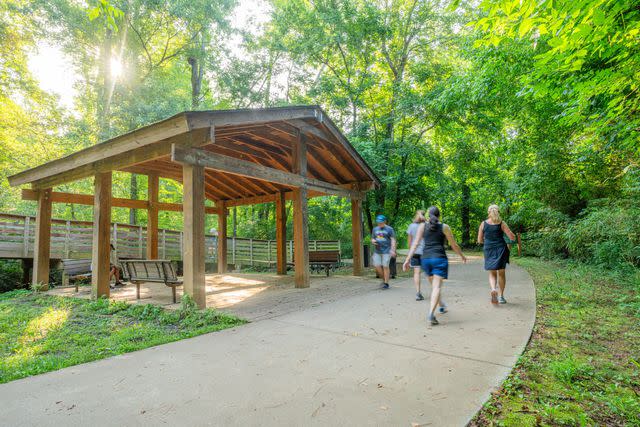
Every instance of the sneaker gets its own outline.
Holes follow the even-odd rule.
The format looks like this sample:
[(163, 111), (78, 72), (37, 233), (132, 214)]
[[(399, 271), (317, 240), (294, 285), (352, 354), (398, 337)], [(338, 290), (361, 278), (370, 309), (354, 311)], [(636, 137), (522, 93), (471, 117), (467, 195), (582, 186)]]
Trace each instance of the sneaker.
[(420, 301), (424, 300), (424, 297), (423, 296), (419, 291), (416, 295), (416, 301)]
[(384, 289), (389, 289), (389, 287), (390, 287), (388, 283), (383, 283), (381, 288)]
[(114, 286), (117, 287), (123, 287), (126, 285), (123, 282), (119, 281), (115, 283)]
[(507, 303), (506, 299), (502, 296), (499, 296), (498, 299), (498, 303), (501, 304), (505, 304)]
[(438, 309), (439, 313), (443, 314), (446, 313), (447, 313), (448, 309), (447, 311), (447, 306), (445, 305), (441, 305)]
[(431, 323), (431, 325), (438, 325), (439, 323), (435, 316), (436, 315), (430, 315), (428, 316), (427, 317), (427, 321)]
[(491, 302), (492, 304), (496, 304), (498, 303), (497, 296), (498, 295), (497, 291), (493, 290), (491, 292)]

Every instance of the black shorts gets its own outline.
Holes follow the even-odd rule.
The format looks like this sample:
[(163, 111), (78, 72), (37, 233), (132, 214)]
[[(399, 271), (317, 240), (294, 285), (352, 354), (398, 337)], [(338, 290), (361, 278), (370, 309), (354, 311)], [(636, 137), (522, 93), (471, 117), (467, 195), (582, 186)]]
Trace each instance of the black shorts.
[(417, 268), (421, 267), (421, 255), (414, 254), (410, 260), (410, 266), (413, 267), (417, 267)]

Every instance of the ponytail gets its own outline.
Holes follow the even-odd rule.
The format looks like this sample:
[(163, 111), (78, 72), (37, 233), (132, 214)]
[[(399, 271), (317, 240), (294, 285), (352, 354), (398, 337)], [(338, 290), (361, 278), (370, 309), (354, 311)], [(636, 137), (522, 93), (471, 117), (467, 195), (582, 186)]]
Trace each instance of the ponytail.
[(431, 231), (435, 231), (439, 222), (440, 215), (440, 211), (439, 210), (436, 206), (433, 206), (428, 209), (429, 219), (428, 224), (429, 222), (429, 228)]
[(488, 211), (488, 216), (494, 224), (500, 224), (502, 220), (500, 214), (499, 206), (494, 204), (489, 206)]

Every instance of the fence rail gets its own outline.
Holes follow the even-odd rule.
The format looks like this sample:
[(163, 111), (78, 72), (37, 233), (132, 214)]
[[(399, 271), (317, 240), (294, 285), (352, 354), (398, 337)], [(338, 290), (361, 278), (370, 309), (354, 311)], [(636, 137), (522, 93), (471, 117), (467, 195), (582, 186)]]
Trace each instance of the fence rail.
[[(72, 258), (90, 258), (92, 243), (92, 222), (53, 219), (51, 226), (51, 258), (67, 259)], [(30, 216), (7, 214), (0, 214), (0, 258), (32, 258), (35, 238), (35, 218)], [(227, 238), (227, 260), (232, 264), (272, 266), (276, 264), (276, 242), (272, 240), (265, 240), (246, 238)], [(126, 224), (111, 223), (112, 242), (120, 258), (144, 258), (146, 254), (146, 227)], [(183, 232), (159, 228), (158, 233), (158, 254), (161, 259), (182, 260)], [(340, 241), (309, 240), (309, 250), (341, 250)], [(217, 260), (217, 237), (208, 233), (205, 237), (206, 260)], [(293, 257), (293, 241), (287, 241), (287, 257), (290, 261)]]

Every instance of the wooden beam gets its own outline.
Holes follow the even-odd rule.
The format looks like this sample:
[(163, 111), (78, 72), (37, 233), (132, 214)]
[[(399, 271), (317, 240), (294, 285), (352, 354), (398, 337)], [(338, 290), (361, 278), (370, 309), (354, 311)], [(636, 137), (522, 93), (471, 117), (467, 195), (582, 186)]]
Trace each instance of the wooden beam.
[(227, 209), (223, 202), (219, 204), (218, 219), (218, 245), (217, 249), (218, 267), (218, 273), (227, 273)]
[(38, 204), (36, 217), (33, 268), (33, 283), (41, 290), (48, 290), (49, 279), (51, 226), (51, 218), (52, 206), (51, 189), (39, 191), (37, 195)]
[[(62, 192), (51, 192), (51, 199), (53, 203), (67, 203), (94, 206), (94, 195), (78, 194)], [(148, 209), (149, 202), (145, 200), (138, 200), (119, 198), (112, 198), (112, 207), (143, 209)], [(159, 211), (169, 211), (182, 212), (183, 209), (182, 204), (172, 203), (158, 202), (157, 207)], [(22, 189), (22, 200), (28, 200), (37, 201), (39, 192), (31, 189)], [(206, 214), (216, 214), (218, 208), (206, 206)]]
[[(308, 245), (308, 212), (307, 189), (305, 185), (301, 185), (293, 190), (293, 220), (294, 254), (294, 270), (295, 284), (296, 288), (306, 288), (310, 286), (310, 281)], [(298, 174), (304, 178), (307, 173), (306, 148), (306, 142), (304, 136), (300, 134), (298, 139), (298, 143), (294, 144), (292, 153), (293, 159), (292, 169), (294, 173)]]
[(362, 198), (352, 198), (351, 201), (352, 235), (353, 249), (353, 275), (358, 276), (362, 276), (364, 273), (364, 260), (362, 222)]
[(305, 170), (304, 175), (297, 172), (288, 172), (230, 157), (195, 148), (186, 149), (176, 146), (172, 151), (172, 159), (177, 162), (201, 166), (228, 174), (251, 178), (293, 187), (305, 186), (311, 191), (316, 191), (324, 194), (345, 197), (357, 196), (354, 191), (342, 186), (307, 177), (306, 143), (303, 149), (305, 154), (301, 153), (296, 166), (298, 170)]
[(258, 123), (307, 118), (315, 118), (319, 113), (319, 107), (315, 106), (301, 106), (299, 107), (280, 107), (260, 109), (227, 110), (213, 111), (191, 112), (186, 113), (188, 120), (190, 129), (207, 128), (212, 126), (219, 127), (236, 126), (245, 124), (252, 128)]
[(286, 236), (286, 193), (281, 192), (276, 195), (275, 201), (276, 219), (276, 244), (277, 266), (277, 274), (282, 275), (287, 275)]
[[(19, 173), (9, 177), (10, 186), (17, 186), (35, 182), (56, 176), (68, 176), (78, 169), (109, 158), (120, 156), (124, 153), (154, 144), (161, 140), (184, 133), (189, 130), (185, 114), (182, 113), (158, 123), (153, 124), (104, 142), (94, 145), (62, 158)], [(84, 177), (91, 175), (87, 173)]]
[(301, 176), (261, 165), (222, 155), (209, 152), (205, 150), (197, 149), (186, 149), (176, 146), (172, 150), (172, 160), (180, 163), (200, 166), (234, 175), (243, 176), (289, 186), (299, 186), (304, 184), (304, 180)]
[(157, 206), (159, 194), (159, 177), (156, 173), (147, 174), (148, 180), (148, 212), (147, 235), (146, 255), (147, 259), (158, 259), (158, 206)]
[(205, 256), (205, 234), (204, 229), (205, 225), (204, 167), (185, 164), (183, 168), (183, 199), (184, 211), (183, 252), (184, 292), (192, 297), (198, 308), (206, 308)]
[(92, 263), (92, 298), (98, 298), (104, 296), (109, 297), (110, 293), (110, 249), (111, 235), (110, 231), (111, 219), (112, 174), (108, 172), (96, 174), (94, 183), (95, 189), (93, 224)]

